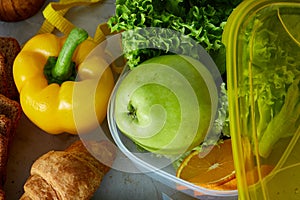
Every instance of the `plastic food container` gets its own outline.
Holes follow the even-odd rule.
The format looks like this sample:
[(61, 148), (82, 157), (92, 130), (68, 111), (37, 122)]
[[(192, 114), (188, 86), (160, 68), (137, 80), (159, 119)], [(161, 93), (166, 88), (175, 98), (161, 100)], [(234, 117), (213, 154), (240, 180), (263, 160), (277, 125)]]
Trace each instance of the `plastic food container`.
[[(120, 170), (127, 170), (133, 173), (144, 173), (168, 186), (172, 188), (194, 197), (205, 200), (205, 199), (226, 200), (232, 200), (237, 199), (237, 190), (226, 190), (228, 191), (206, 189), (206, 188), (197, 186), (191, 183), (176, 177), (176, 172), (172, 162), (172, 158), (167, 158), (163, 156), (158, 156), (146, 151), (139, 151), (136, 144), (130, 139), (123, 134), (118, 128), (114, 117), (115, 101), (116, 92), (120, 84), (123, 80), (126, 75), (131, 72), (126, 65), (117, 82), (113, 92), (111, 96), (108, 108), (108, 113), (107, 118), (110, 131), (114, 140), (116, 144), (120, 150), (124, 155), (124, 160), (127, 158), (133, 163), (137, 170), (137, 171), (128, 168), (124, 169), (117, 169)], [(205, 51), (206, 55), (202, 57), (204, 63), (210, 63), (211, 59)], [(127, 164), (123, 164), (124, 166)]]
[(229, 18), (224, 31), (223, 40), (226, 47), (229, 103), (232, 141), (235, 166), (238, 184), (239, 199), (300, 199), (300, 119), (299, 73), (300, 65), (300, 0), (291, 0), (246, 0), (237, 7)]

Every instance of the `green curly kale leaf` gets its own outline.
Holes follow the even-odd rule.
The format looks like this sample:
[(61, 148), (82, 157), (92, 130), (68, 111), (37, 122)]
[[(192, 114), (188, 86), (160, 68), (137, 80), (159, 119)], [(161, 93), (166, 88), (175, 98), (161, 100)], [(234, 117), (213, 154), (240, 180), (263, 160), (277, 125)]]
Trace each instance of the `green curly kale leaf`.
[[(134, 1), (130, 0), (116, 0), (116, 12), (114, 16), (109, 19), (108, 24), (112, 31), (118, 31), (135, 30), (139, 28), (152, 27), (157, 27), (169, 29), (179, 32), (195, 40), (205, 48), (215, 61), (222, 75), (225, 71), (225, 48), (221, 41), (224, 26), (225, 26), (227, 19), (232, 11), (242, 0), (229, 1), (227, 0), (157, 0), (138, 0)], [(132, 40), (128, 35), (121, 38), (125, 43), (123, 46), (129, 67), (134, 67), (138, 64), (154, 56), (171, 53), (168, 51), (162, 51), (158, 49), (142, 49), (130, 51), (137, 48), (130, 47), (131, 43), (126, 43), (126, 40)], [(175, 41), (162, 38), (162, 43), (172, 45), (174, 49), (178, 48), (182, 45), (182, 41), (176, 42)], [(178, 52), (181, 53), (186, 53), (190, 54), (193, 50), (189, 50), (189, 52)], [(150, 42), (149, 38), (145, 38), (144, 42)]]

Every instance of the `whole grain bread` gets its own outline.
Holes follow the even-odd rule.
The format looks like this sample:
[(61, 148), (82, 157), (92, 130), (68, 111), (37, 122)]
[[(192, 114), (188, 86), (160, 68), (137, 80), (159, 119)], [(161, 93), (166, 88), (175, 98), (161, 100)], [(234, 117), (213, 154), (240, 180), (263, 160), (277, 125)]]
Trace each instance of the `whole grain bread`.
[(6, 70), (5, 58), (4, 54), (0, 52), (0, 94), (2, 94), (6, 96), (7, 96), (8, 92), (7, 87), (8, 89), (7, 84), (7, 74)]
[(5, 193), (3, 189), (4, 184), (6, 180), (7, 174), (7, 169), (8, 156), (9, 148), (8, 139), (11, 133), (11, 120), (4, 115), (1, 115), (0, 113), (0, 200), (5, 200)]
[(20, 105), (17, 101), (13, 100), (10, 99), (2, 94), (0, 94), (0, 200), (4, 198), (4, 194), (3, 189), (1, 192), (1, 188), (3, 187), (6, 180), (6, 171), (9, 153), (10, 146), (13, 140), (16, 130), (18, 124), (22, 114), (22, 110)]
[(10, 135), (11, 131), (11, 120), (3, 115), (0, 115), (0, 186), (3, 186), (5, 182), (6, 178), (6, 168), (8, 160), (8, 139)]
[(20, 46), (18, 42), (15, 38), (7, 37), (0, 37), (0, 200), (5, 200), (5, 194), (3, 188), (4, 184), (6, 180), (6, 170), (8, 159), (10, 146), (16, 131), (17, 126), (22, 114), (22, 110), (20, 105), (18, 101), (19, 99), (19, 94), (15, 85), (13, 77), (13, 66), (14, 60), (17, 55), (20, 51)]
[(1, 94), (0, 95), (0, 114), (3, 115), (11, 120), (11, 132), (9, 138), (9, 143), (11, 143), (10, 141), (14, 135), (16, 131), (16, 129), (22, 114), (22, 110), (21, 106), (17, 101), (10, 99), (7, 97)]
[(1, 187), (0, 189), (0, 200), (5, 200), (5, 193), (3, 189)]
[[(2, 61), (0, 55), (0, 73), (4, 78), (1, 77), (0, 82), (2, 82), (0, 85), (2, 84), (6, 84), (7, 88), (6, 93), (1, 93), (3, 94), (9, 98), (14, 100), (18, 100), (19, 98), (19, 94), (14, 82), (13, 75), (13, 66), (14, 60), (18, 53), (20, 52), (21, 48), (18, 42), (15, 38), (9, 37), (0, 37), (0, 52), (2, 55)], [(3, 56), (4, 58), (4, 64), (3, 61)]]

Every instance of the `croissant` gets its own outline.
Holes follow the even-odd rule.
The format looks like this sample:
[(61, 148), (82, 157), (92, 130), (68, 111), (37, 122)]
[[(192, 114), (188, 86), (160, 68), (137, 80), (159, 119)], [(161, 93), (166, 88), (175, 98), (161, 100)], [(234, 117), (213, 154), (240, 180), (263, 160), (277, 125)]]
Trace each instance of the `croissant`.
[(91, 198), (100, 185), (101, 181), (106, 173), (110, 170), (112, 164), (115, 158), (116, 149), (109, 141), (93, 142), (85, 142), (77, 141), (64, 151), (51, 151), (43, 155), (34, 162), (31, 168), (30, 174), (31, 174), (24, 185), (24, 193), (20, 199), (23, 200), (41, 200), (45, 199), (62, 200), (74, 200), (78, 199), (83, 200)]

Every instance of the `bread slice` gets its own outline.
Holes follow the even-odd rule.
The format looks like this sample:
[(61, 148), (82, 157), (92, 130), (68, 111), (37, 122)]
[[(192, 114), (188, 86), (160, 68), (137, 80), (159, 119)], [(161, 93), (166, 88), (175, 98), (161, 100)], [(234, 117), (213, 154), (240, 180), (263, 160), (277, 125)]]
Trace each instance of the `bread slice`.
[(5, 194), (4, 190), (0, 188), (0, 200), (5, 200)]
[(6, 180), (6, 170), (8, 159), (10, 143), (11, 143), (16, 131), (17, 125), (20, 119), (22, 114), (22, 110), (20, 104), (16, 101), (10, 99), (2, 94), (0, 94), (0, 200), (5, 199), (5, 194), (3, 190), (3, 187)]
[[(4, 64), (3, 66), (3, 63), (1, 68), (0, 66), (0, 74), (6, 76), (6, 77), (7, 93), (4, 95), (13, 100), (18, 100), (19, 98), (19, 94), (14, 82), (13, 77), (13, 66), (14, 60), (18, 53), (20, 52), (21, 48), (18, 42), (15, 38), (9, 37), (0, 37), (0, 52), (5, 59)], [(4, 80), (5, 79), (1, 79), (0, 81), (3, 82), (0, 84), (3, 84)]]
[(22, 111), (20, 104), (16, 101), (12, 100), (5, 96), (1, 94), (0, 95), (0, 188), (4, 185), (6, 178), (6, 169), (8, 160), (9, 150), (12, 141), (15, 134), (17, 125), (21, 117)]
[(3, 55), (0, 51), (0, 94), (2, 94), (6, 96), (8, 94), (7, 85), (7, 76), (6, 69), (5, 58), (4, 53)]
[(4, 115), (2, 114), (0, 114), (0, 136), (2, 136), (6, 138), (9, 138), (11, 133), (11, 130), (12, 126), (11, 128), (12, 123), (11, 119), (10, 119)]
[(11, 120), (4, 115), (0, 115), (0, 186), (3, 186), (4, 182), (5, 184), (6, 176), (6, 168), (8, 160), (8, 139), (10, 135), (11, 131)]
[(0, 37), (0, 200), (5, 200), (5, 194), (3, 188), (3, 186), (6, 180), (6, 170), (8, 159), (9, 152), (9, 148), (11, 144), (16, 131), (17, 125), (20, 119), (22, 114), (22, 110), (20, 105), (18, 102), (19, 98), (19, 94), (15, 85), (13, 78), (13, 66), (14, 60), (17, 55), (20, 51), (20, 46), (17, 40), (13, 38), (7, 37)]
[(11, 120), (11, 132), (8, 138), (10, 144), (12, 139), (13, 138), (16, 131), (16, 129), (22, 114), (22, 110), (21, 106), (17, 101), (9, 99), (9, 98), (1, 94), (0, 95), (0, 114), (3, 115)]

